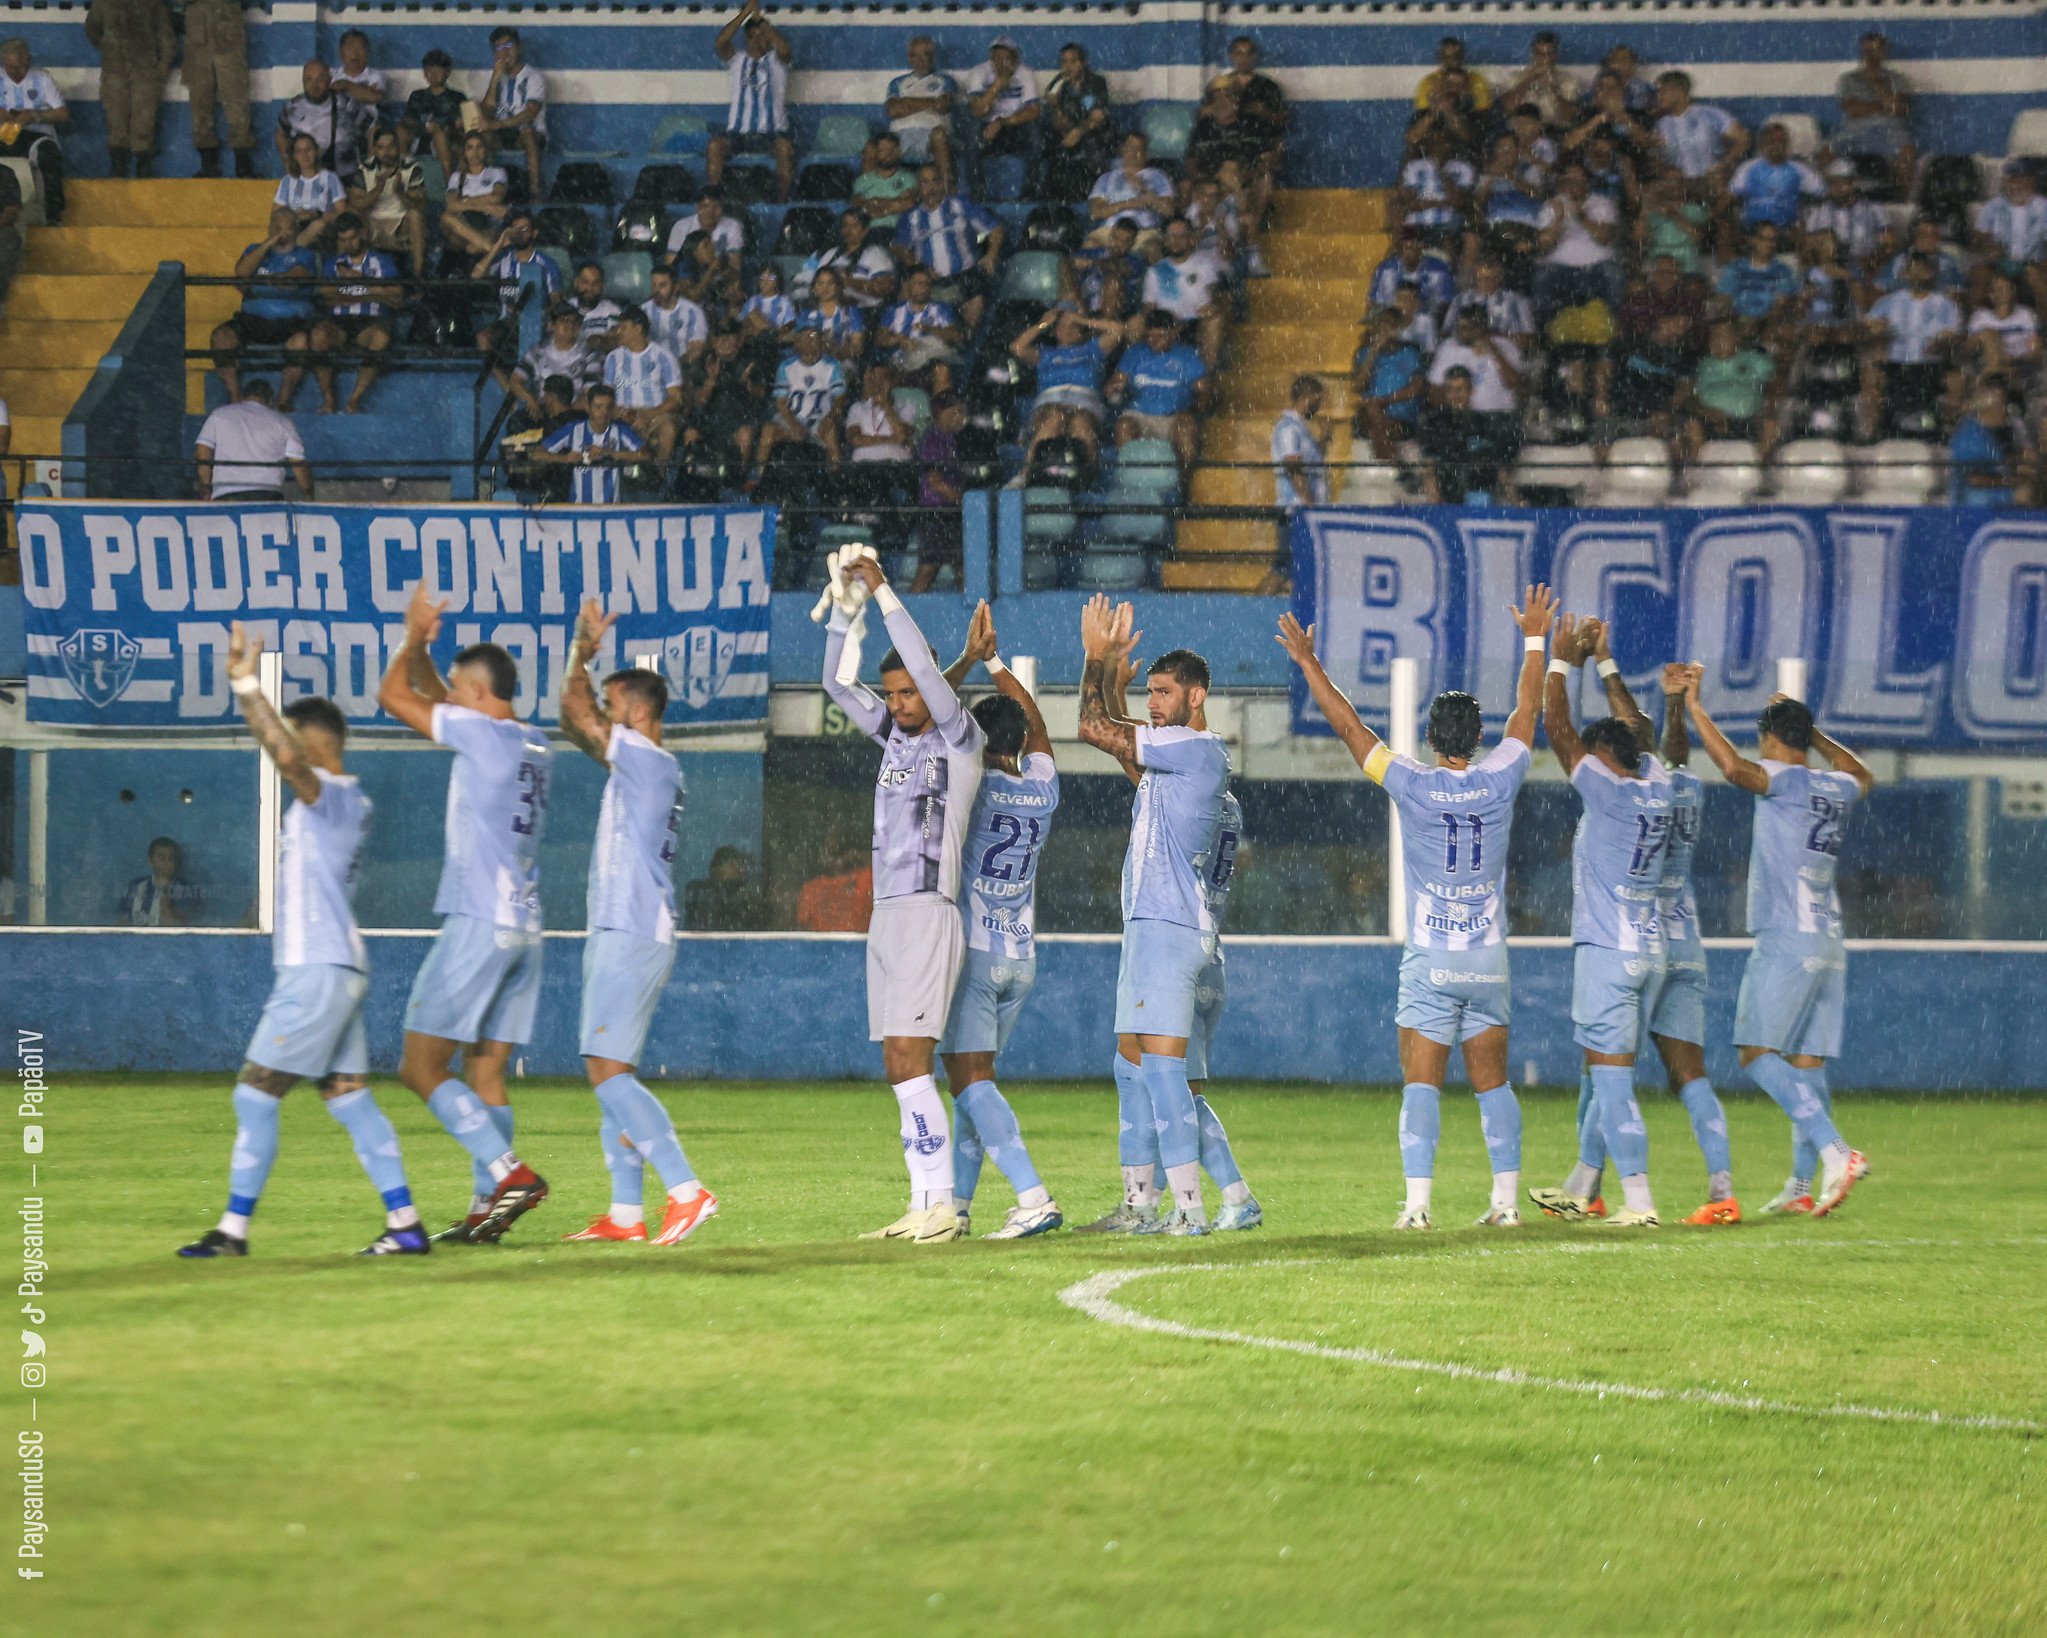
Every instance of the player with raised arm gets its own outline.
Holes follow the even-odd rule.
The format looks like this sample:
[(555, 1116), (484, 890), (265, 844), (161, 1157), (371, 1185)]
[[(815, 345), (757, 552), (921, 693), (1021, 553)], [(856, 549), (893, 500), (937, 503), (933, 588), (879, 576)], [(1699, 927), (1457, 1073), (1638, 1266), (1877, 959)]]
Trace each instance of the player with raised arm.
[(828, 624), (822, 683), (829, 698), (883, 751), (874, 800), (873, 910), (866, 942), (869, 1037), (882, 1044), (885, 1073), (897, 1098), (912, 1199), (901, 1218), (868, 1236), (936, 1245), (960, 1236), (948, 1115), (933, 1075), (935, 1049), (946, 1022), (961, 969), (965, 942), (959, 898), (962, 848), (981, 778), (985, 733), (939, 669), (921, 632), (872, 557), (860, 557), (844, 567), (847, 581), (857, 581), (880, 610), (894, 646), (880, 663), (881, 695), (838, 678), (851, 620), (844, 604), (835, 600)]
[(373, 804), (342, 764), (347, 722), (332, 700), (305, 696), (276, 712), (261, 692), (256, 669), (262, 641), (233, 624), (225, 673), (250, 730), (296, 799), (281, 822), (273, 946), (275, 979), (233, 1091), (237, 1123), (227, 1208), (216, 1226), (178, 1252), (189, 1259), (247, 1255), (250, 1222), (277, 1154), (281, 1100), (302, 1077), (314, 1080), (328, 1112), (348, 1131), (359, 1161), (384, 1202), (387, 1228), (360, 1255), (425, 1254), (431, 1249), (409, 1192), (397, 1134), (367, 1088), (368, 1058), (362, 1011), (368, 987), (364, 944), (351, 905)]
[[(413, 588), (405, 613), (405, 635), (381, 682), (378, 704), (393, 718), (456, 753), (447, 794), (443, 868), (434, 906), (443, 923), (414, 981), (407, 1005), (400, 1077), (472, 1157), (474, 1190), (467, 1216), (433, 1237), (437, 1243), (493, 1243), (521, 1216), (546, 1198), (547, 1184), (517, 1157), (505, 1072), (512, 1049), (530, 1039), (539, 994), (542, 947), (537, 852), (547, 817), (550, 748), (544, 733), (514, 716), (518, 671), (509, 653), (495, 643), (477, 643), (458, 652), (444, 680), (431, 659), (444, 608), (421, 582)], [(459, 1052), (474, 1088), (452, 1072)]]
[(602, 1116), (601, 1143), (613, 1186), (610, 1209), (565, 1240), (646, 1241), (643, 1168), (651, 1160), (668, 1194), (663, 1219), (651, 1243), (677, 1245), (719, 1209), (716, 1197), (700, 1185), (680, 1145), (668, 1111), (634, 1073), (676, 954), (672, 865), (684, 788), (679, 762), (661, 743), (669, 689), (660, 671), (637, 666), (605, 676), (601, 703), (590, 672), (592, 657), (616, 619), (586, 600), (572, 634), (561, 689), (559, 720), (566, 738), (608, 770), (591, 856), (582, 972), (581, 1051)]
[(1600, 717), (1579, 732), (1572, 720), (1570, 697), (1583, 662), (1605, 635), (1599, 621), (1558, 620), (1547, 682), (1544, 722), (1551, 749), (1585, 806), (1573, 842), (1574, 1035), (1584, 1052), (1598, 1134), (1614, 1157), (1625, 1195), (1625, 1207), (1606, 1218), (1613, 1227), (1656, 1227), (1660, 1223), (1648, 1183), (1648, 1134), (1634, 1089), (1634, 1061), (1644, 1033), (1648, 1005), (1663, 975), (1665, 952), (1661, 892), (1664, 853), (1673, 821), (1669, 780), (1649, 745), (1648, 724), (1637, 711)]
[[(1230, 763), (1224, 741), (1206, 726), (1209, 668), (1198, 654), (1181, 648), (1162, 655), (1148, 670), (1145, 724), (1129, 719), (1109, 697), (1110, 666), (1133, 646), (1132, 611), (1097, 594), (1082, 612), (1083, 670), (1079, 718), (1080, 739), (1114, 757), (1138, 781), (1122, 881), (1123, 934), (1115, 1015), (1118, 1049), (1114, 1064), (1123, 1132), (1125, 1201), (1091, 1229), (1201, 1236), (1210, 1232), (1200, 1184), (1200, 1132), (1187, 1063), (1201, 977), (1216, 957), (1216, 920), (1204, 886), (1221, 834)], [(1153, 1152), (1162, 1163), (1172, 1204), (1163, 1212)], [(1156, 1150), (1142, 1137), (1146, 1125), (1156, 1134)]]
[[(1866, 1157), (1846, 1144), (1833, 1123), (1825, 1062), (1839, 1052), (1844, 1021), (1846, 954), (1836, 879), (1842, 827), (1854, 804), (1869, 794), (1874, 777), (1859, 759), (1817, 728), (1807, 705), (1779, 693), (1758, 717), (1758, 758), (1741, 757), (1714, 723), (1699, 698), (1702, 671), (1689, 672), (1684, 702), (1702, 745), (1727, 781), (1756, 795), (1745, 920), (1754, 941), (1738, 995), (1734, 1038), (1744, 1070), (1787, 1114), (1795, 1129), (1793, 1174), (1765, 1212), (1831, 1213), (1868, 1169)], [(1809, 765), (1814, 749), (1828, 761), (1825, 771)], [(1816, 1197), (1810, 1191), (1816, 1167), (1822, 1184)]]
[(985, 663), (998, 692), (977, 702), (971, 709), (985, 736), (981, 785), (966, 833), (961, 904), (965, 955), (939, 1051), (954, 1100), (954, 1202), (964, 1238), (984, 1159), (993, 1159), (1016, 1192), (1017, 1203), (990, 1239), (1005, 1240), (1039, 1236), (1063, 1226), (1063, 1215), (1033, 1166), (1013, 1109), (995, 1082), (996, 1063), (1035, 982), (1035, 879), (1060, 795), (1049, 733), (1035, 699), (1000, 658), (992, 613), (983, 601), (972, 616), (966, 650), (945, 675), (956, 693), (975, 664)]
[(1512, 614), (1523, 635), (1524, 655), (1515, 704), (1498, 747), (1478, 758), (1483, 719), (1479, 703), (1467, 693), (1445, 691), (1431, 703), (1426, 737), (1438, 760), (1434, 768), (1393, 752), (1363, 721), (1323, 668), (1314, 648), (1314, 630), (1283, 614), (1277, 640), (1304, 674), (1311, 696), (1367, 776), (1385, 789), (1394, 806), (1402, 837), (1409, 925), (1396, 1014), (1404, 1081), (1399, 1135), (1407, 1196), (1395, 1228), (1429, 1230), (1435, 1155), (1440, 1134), (1440, 1097), (1453, 1046), (1461, 1043), (1467, 1074), (1474, 1091), (1493, 1176), (1491, 1200), (1480, 1226), (1519, 1227), (1520, 1108), (1507, 1074), (1511, 1001), (1504, 886), (1515, 799), (1529, 772), (1547, 645), (1557, 606), (1548, 586), (1534, 585)]

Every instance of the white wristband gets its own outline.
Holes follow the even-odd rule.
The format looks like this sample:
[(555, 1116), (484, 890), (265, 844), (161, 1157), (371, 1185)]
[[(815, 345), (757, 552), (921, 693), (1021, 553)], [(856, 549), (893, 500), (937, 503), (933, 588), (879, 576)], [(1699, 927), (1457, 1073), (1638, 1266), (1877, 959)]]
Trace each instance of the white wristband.
[(1577, 666), (1560, 659), (1553, 659), (1549, 661), (1548, 670), (1549, 674), (1567, 678), (1574, 676), (1578, 670)]
[(1603, 679), (1611, 678), (1620, 675), (1620, 669), (1616, 662), (1609, 658), (1597, 661), (1597, 673)]
[(255, 694), (261, 691), (261, 683), (257, 677), (244, 675), (230, 679), (231, 690), (237, 695), (246, 696)]
[(1539, 635), (1526, 635), (1524, 639), (1524, 652), (1534, 653), (1545, 652), (1547, 644), (1546, 637)]
[(1008, 669), (999, 655), (992, 655), (985, 662), (986, 668), (992, 676), (998, 676)]
[(873, 594), (873, 600), (885, 617), (901, 609), (903, 605), (891, 586), (885, 582)]

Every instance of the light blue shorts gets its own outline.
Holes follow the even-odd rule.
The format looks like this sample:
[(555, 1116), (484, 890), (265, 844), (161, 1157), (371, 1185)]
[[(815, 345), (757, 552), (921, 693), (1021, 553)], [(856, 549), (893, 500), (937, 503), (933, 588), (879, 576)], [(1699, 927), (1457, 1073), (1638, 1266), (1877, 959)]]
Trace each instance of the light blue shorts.
[(1184, 1038), (1193, 1034), (1199, 976), (1214, 960), (1217, 936), (1175, 923), (1149, 919), (1127, 922), (1123, 935), (1117, 987), (1115, 1025), (1116, 1033)]
[(583, 953), (580, 1040), (581, 1054), (637, 1066), (675, 956), (675, 945), (614, 929), (594, 929), (587, 935)]
[(1648, 1004), (1649, 1030), (1653, 1036), (1700, 1045), (1704, 1045), (1707, 968), (1704, 946), (1695, 939), (1670, 946), (1663, 980), (1653, 990)]
[(362, 1012), (368, 986), (367, 976), (355, 969), (337, 965), (321, 964), (278, 967), (271, 991), (244, 1057), (263, 1068), (318, 1081), (330, 1075), (367, 1076), (369, 1066)]
[(1203, 1082), (1209, 1077), (1209, 1063), (1220, 1018), (1226, 999), (1225, 971), (1222, 953), (1219, 947), (1215, 960), (1199, 974), (1197, 981), (1194, 1027), (1188, 1039), (1186, 1070), (1189, 1082)]
[(1768, 1048), (1785, 1055), (1838, 1056), (1844, 1028), (1846, 951), (1841, 939), (1768, 931), (1758, 936), (1746, 965), (1737, 1000), (1735, 1045)]
[(500, 927), (477, 918), (454, 914), (446, 917), (409, 994), (405, 1030), (468, 1044), (486, 1040), (521, 1045), (531, 1040), (540, 987), (543, 942), (540, 933)]
[(1035, 957), (1013, 958), (1001, 953), (968, 948), (965, 953), (939, 1049), (940, 1054), (1002, 1052), (1035, 983)]
[(1625, 952), (1591, 944), (1575, 945), (1572, 1014), (1575, 1042), (1590, 1051), (1608, 1055), (1634, 1055), (1640, 1051), (1648, 1009), (1665, 971), (1661, 951)]
[(1413, 1029), (1440, 1045), (1452, 1045), (1471, 1039), (1493, 1027), (1507, 1027), (1511, 1018), (1511, 992), (1508, 950), (1504, 943), (1457, 951), (1409, 947), (1401, 958), (1395, 1023), (1400, 1027)]

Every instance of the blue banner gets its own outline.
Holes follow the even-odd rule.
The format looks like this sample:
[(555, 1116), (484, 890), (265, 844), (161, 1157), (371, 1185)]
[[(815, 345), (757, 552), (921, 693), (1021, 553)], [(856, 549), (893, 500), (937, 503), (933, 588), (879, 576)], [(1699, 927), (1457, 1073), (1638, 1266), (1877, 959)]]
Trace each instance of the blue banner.
[[(1494, 727), (1510, 712), (1523, 646), (1508, 611), (1531, 581), (1549, 582), (1567, 610), (1612, 622), (1614, 655), (1636, 696), (1653, 702), (1664, 661), (1699, 661), (1707, 668), (1702, 701), (1721, 723), (1744, 730), (1777, 687), (1780, 658), (1807, 662), (1806, 697), (1827, 730), (1862, 745), (2047, 751), (2047, 514), (1928, 508), (1901, 511), (1792, 509), (1597, 511), (1425, 507), (1390, 511), (1320, 509), (1298, 512), (1293, 525), (1294, 614), (1317, 627), (1317, 648), (1332, 678), (1379, 731), (1386, 731), (1390, 661), (1409, 656), (1420, 662), (1422, 710), (1436, 692), (1457, 687), (1476, 695)], [(1296, 732), (1329, 732), (1297, 677), (1291, 701)], [(1588, 667), (1584, 708), (1603, 715)]]
[(668, 721), (679, 726), (759, 724), (768, 716), (770, 603), (775, 523), (773, 509), (426, 507), (29, 501), (18, 506), (31, 721), (76, 726), (211, 726), (237, 717), (223, 669), (231, 622), (240, 621), (283, 655), (284, 696), (327, 695), (358, 725), (391, 725), (375, 701), (383, 670), (403, 638), (403, 612), (412, 586), (423, 578), (446, 605), (437, 657), (444, 664), (462, 646), (486, 640), (505, 646), (520, 667), (519, 716), (552, 722), (573, 622), (585, 597), (619, 616), (597, 660), (605, 670), (653, 656), (672, 688)]

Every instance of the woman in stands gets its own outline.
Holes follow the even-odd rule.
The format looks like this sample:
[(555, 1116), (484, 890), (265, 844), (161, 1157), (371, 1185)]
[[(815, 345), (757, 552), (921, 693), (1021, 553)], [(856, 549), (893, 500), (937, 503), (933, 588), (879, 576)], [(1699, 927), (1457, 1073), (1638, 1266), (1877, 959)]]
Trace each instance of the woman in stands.
[(1122, 327), (1116, 320), (1086, 317), (1070, 303), (1061, 302), (1010, 344), (1015, 359), (1037, 372), (1037, 392), (1033, 404), (1026, 467), (1039, 445), (1052, 438), (1072, 438), (1084, 445), (1090, 467), (1095, 463), (1106, 413), (1102, 391), (1108, 368), (1122, 346)]
[(280, 180), (274, 196), (274, 205), (292, 212), (295, 230), (302, 236), (315, 227), (323, 238), (347, 206), (346, 193), (335, 173), (322, 165), (320, 146), (309, 134), (301, 133), (294, 139), (288, 173)]
[(848, 365), (857, 364), (866, 346), (866, 328), (857, 306), (846, 294), (843, 275), (837, 267), (822, 267), (813, 277), (807, 310), (817, 316), (824, 334), (827, 351)]
[(503, 169), (490, 164), (490, 148), (483, 134), (472, 131), (463, 140), (461, 165), (449, 178), (446, 203), (441, 222), (443, 238), (475, 255), (489, 254), (495, 246), (508, 201), (508, 175)]

